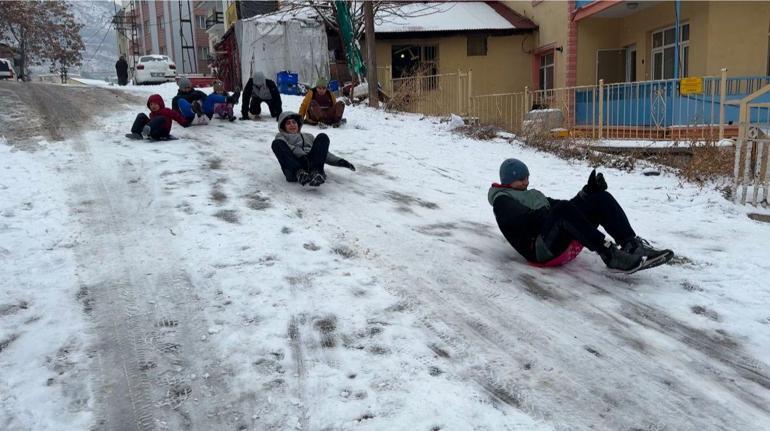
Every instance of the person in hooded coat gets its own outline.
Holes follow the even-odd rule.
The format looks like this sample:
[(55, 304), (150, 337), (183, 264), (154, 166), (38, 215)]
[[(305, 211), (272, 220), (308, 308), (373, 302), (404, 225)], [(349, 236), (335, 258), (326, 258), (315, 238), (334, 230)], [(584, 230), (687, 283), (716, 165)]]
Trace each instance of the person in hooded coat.
[(274, 118), (278, 118), (282, 111), (282, 104), (280, 94), (275, 82), (266, 78), (262, 72), (255, 72), (246, 84), (243, 90), (241, 102), (241, 120), (245, 120), (249, 119), (249, 113), (258, 117), (261, 113), (261, 104), (265, 101), (270, 111), (270, 115)]
[(311, 133), (301, 133), (302, 121), (301, 116), (295, 112), (287, 111), (281, 114), (278, 119), (279, 132), (272, 143), (272, 149), (288, 182), (298, 182), (302, 185), (319, 186), (325, 182), (326, 176), (324, 169), (324, 164), (346, 168), (355, 171), (355, 167), (348, 161), (329, 152), (329, 138), (324, 132), (315, 137)]
[(128, 79), (128, 64), (125, 58), (122, 54), (119, 59), (115, 65), (118, 82), (118, 85), (123, 86), (127, 85)]
[(145, 113), (138, 114), (131, 128), (131, 132), (136, 138), (147, 137), (155, 140), (164, 139), (169, 137), (172, 124), (172, 120), (184, 127), (188, 127), (189, 123), (186, 118), (176, 111), (165, 107), (164, 99), (158, 94), (153, 94), (148, 99), (147, 106), (150, 110), (149, 118)]

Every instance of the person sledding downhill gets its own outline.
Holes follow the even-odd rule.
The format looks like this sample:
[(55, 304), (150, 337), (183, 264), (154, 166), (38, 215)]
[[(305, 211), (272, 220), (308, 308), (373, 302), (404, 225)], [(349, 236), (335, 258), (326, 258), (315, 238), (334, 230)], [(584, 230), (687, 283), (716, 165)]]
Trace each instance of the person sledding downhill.
[(155, 140), (163, 140), (174, 139), (170, 134), (173, 120), (183, 127), (188, 127), (189, 123), (187, 119), (178, 112), (166, 107), (162, 97), (158, 94), (153, 94), (148, 99), (147, 106), (150, 110), (149, 118), (145, 113), (138, 114), (131, 128), (131, 133), (126, 136), (132, 139), (140, 139), (149, 138)]
[(325, 182), (326, 176), (324, 169), (324, 164), (346, 168), (355, 171), (355, 167), (348, 161), (329, 152), (329, 138), (324, 132), (315, 137), (311, 133), (301, 133), (302, 119), (299, 114), (288, 111), (279, 114), (278, 121), (279, 132), (272, 143), (272, 149), (277, 158), (285, 177), (288, 182), (298, 182), (302, 185), (319, 186)]
[[(495, 183), (489, 188), (488, 199), (493, 208), (497, 223), (504, 236), (519, 254), (535, 266), (549, 266), (548, 263), (558, 260), (576, 242), (592, 251), (596, 252), (611, 270), (628, 274), (660, 265), (669, 261), (674, 255), (673, 251), (655, 249), (645, 240), (636, 235), (620, 205), (607, 190), (607, 184), (602, 173), (597, 175), (595, 169), (591, 173), (587, 183), (577, 195), (568, 201), (552, 199), (535, 189), (529, 189), (529, 171), (524, 163), (516, 159), (506, 159), (500, 167), (500, 184)], [(608, 240), (597, 226), (602, 226), (615, 242)]]
[(344, 102), (336, 100), (334, 95), (327, 88), (328, 81), (324, 78), (318, 78), (315, 87), (309, 90), (300, 105), (299, 113), (302, 117), (305, 124), (317, 125), (322, 128), (329, 126), (336, 127), (340, 126), (344, 120), (343, 117), (345, 106)]
[(240, 93), (238, 89), (232, 94), (231, 94), (224, 90), (224, 83), (218, 80), (213, 83), (213, 92), (209, 94), (203, 103), (203, 111), (209, 119), (216, 115), (221, 119), (226, 119), (232, 122), (236, 118), (233, 112), (234, 105), (238, 103)]
[(171, 109), (178, 112), (184, 116), (190, 125), (203, 125), (208, 124), (209, 117), (204, 114), (203, 109), (203, 105), (208, 96), (203, 92), (194, 88), (190, 79), (186, 77), (179, 78), (178, 87), (179, 87), (177, 95), (172, 100), (172, 105)]

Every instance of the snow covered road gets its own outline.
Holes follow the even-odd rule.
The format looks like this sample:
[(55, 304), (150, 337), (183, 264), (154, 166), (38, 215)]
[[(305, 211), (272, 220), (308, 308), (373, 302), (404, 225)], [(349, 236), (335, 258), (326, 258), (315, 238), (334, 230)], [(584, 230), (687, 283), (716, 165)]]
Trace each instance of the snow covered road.
[[(0, 429), (276, 430), (770, 430), (770, 290), (767, 286), (769, 230), (715, 192), (680, 184), (675, 177), (604, 170), (611, 190), (626, 209), (638, 233), (679, 253), (673, 264), (626, 277), (606, 273), (599, 258), (587, 251), (566, 267), (548, 270), (526, 266), (498, 232), (485, 193), (503, 159), (514, 156), (528, 162), (532, 186), (554, 197), (569, 198), (582, 186), (590, 170), (501, 140), (477, 141), (453, 134), (435, 119), (350, 107), (346, 127), (328, 130), (332, 151), (356, 164), (357, 172), (328, 167), (329, 181), (316, 190), (285, 182), (269, 146), (277, 128), (273, 120), (224, 122), (172, 131), (180, 140), (160, 143), (126, 141), (123, 136), (142, 104), (128, 99), (102, 118), (85, 118), (97, 126), (90, 131), (63, 130), (60, 143), (23, 133), (24, 143), (8, 134), (0, 154)], [(142, 97), (159, 90), (169, 104), (174, 85), (124, 90)], [(91, 87), (91, 98), (107, 102), (116, 95)], [(283, 108), (296, 109), (301, 99), (287, 96)]]

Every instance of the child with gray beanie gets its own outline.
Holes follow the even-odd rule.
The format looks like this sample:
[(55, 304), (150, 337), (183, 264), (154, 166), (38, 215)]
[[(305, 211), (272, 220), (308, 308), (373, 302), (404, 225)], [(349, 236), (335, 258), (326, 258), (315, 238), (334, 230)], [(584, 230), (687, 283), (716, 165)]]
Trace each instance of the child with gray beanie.
[(208, 118), (204, 118), (202, 107), (207, 95), (203, 92), (194, 88), (189, 78), (185, 77), (181, 77), (178, 82), (178, 93), (172, 100), (172, 109), (182, 114), (187, 119), (190, 124), (194, 124), (207, 123)]
[[(637, 236), (621, 206), (609, 192), (603, 174), (592, 171), (587, 183), (577, 195), (568, 201), (553, 199), (534, 189), (529, 189), (529, 169), (522, 161), (512, 158), (504, 161), (499, 168), (500, 183), (493, 183), (488, 192), (488, 199), (493, 208), (497, 223), (505, 238), (526, 260), (538, 266), (545, 266), (559, 259), (575, 241), (598, 254), (610, 269), (629, 274), (640, 270), (654, 267), (668, 262), (675, 254), (670, 250), (659, 250), (652, 247), (649, 242)], [(606, 239), (604, 234), (597, 227), (601, 226), (616, 242)]]

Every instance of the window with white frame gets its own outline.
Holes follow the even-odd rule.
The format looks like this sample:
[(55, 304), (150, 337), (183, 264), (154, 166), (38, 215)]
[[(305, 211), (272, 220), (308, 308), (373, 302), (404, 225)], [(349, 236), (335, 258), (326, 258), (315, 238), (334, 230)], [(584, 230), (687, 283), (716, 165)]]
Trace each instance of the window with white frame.
[(196, 15), (196, 18), (198, 26), (201, 29), (206, 29), (206, 17), (203, 15)]
[[(675, 26), (658, 31), (652, 33), (652, 49), (651, 53), (652, 63), (652, 75), (653, 79), (671, 79), (675, 77), (676, 30)], [(689, 70), (689, 24), (682, 24), (680, 27), (680, 55), (679, 59), (680, 77), (684, 77), (688, 76)]]
[(554, 88), (554, 52), (549, 52), (551, 53), (544, 54), (540, 56), (539, 73), (539, 90), (548, 90)]
[(208, 58), (209, 54), (209, 47), (205, 46), (201, 46), (200, 48), (199, 46), (199, 57), (201, 60), (205, 60)]

